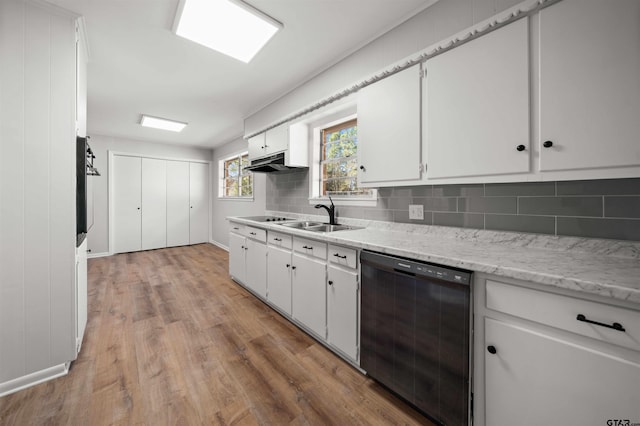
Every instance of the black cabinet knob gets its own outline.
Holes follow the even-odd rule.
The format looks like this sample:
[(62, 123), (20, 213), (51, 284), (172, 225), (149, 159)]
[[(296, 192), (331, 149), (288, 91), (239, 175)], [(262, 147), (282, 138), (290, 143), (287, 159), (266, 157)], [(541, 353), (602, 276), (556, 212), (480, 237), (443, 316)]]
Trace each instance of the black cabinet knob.
[(516, 147), (517, 151), (523, 151), (527, 148), (523, 145), (519, 145)]
[(142, 208), (138, 207), (137, 206), (137, 210), (140, 210)]
[(294, 270), (296, 269), (296, 266), (291, 266), (291, 269)]
[(333, 281), (329, 280), (328, 283), (330, 285), (334, 284), (333, 283)]
[(497, 352), (497, 350), (495, 346), (491, 345), (490, 344), (487, 348), (488, 352), (492, 354), (496, 354)]
[(290, 264), (286, 264), (286, 266), (288, 269), (291, 265)]
[(365, 171), (365, 168), (362, 164), (359, 168), (360, 170)]
[(551, 141), (546, 141), (543, 143), (543, 147), (545, 148), (549, 148), (553, 146), (553, 142)]

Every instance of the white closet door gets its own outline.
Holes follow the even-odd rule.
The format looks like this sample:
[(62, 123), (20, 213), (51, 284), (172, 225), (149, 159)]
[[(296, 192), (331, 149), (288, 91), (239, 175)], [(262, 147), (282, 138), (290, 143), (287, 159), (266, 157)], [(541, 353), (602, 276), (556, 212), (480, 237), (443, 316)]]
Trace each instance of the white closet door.
[(166, 245), (169, 247), (185, 245), (189, 245), (189, 217), (190, 213), (189, 196), (189, 163), (181, 161), (166, 161), (166, 191), (167, 195), (166, 222), (167, 241)]
[(141, 244), (143, 250), (162, 248), (167, 246), (167, 232), (166, 225), (167, 221), (166, 170), (166, 161), (162, 160), (146, 158), (142, 158), (142, 221)]
[(208, 227), (209, 217), (209, 187), (208, 183), (209, 177), (209, 165), (206, 163), (190, 163), (189, 195), (190, 213), (190, 244), (195, 244), (208, 242), (209, 226)]
[(114, 156), (113, 176), (114, 190), (114, 218), (113, 222), (114, 228), (114, 243), (113, 252), (116, 253), (128, 252), (141, 250), (141, 157)]

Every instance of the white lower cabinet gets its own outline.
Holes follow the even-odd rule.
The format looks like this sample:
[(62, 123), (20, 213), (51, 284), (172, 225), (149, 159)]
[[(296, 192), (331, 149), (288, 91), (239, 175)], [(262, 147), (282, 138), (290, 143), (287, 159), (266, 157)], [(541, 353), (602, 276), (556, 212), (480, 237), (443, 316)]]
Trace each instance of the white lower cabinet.
[(287, 315), (291, 315), (292, 311), (291, 265), (291, 261), (292, 255), (290, 250), (269, 246), (268, 249), (267, 275), (267, 283), (268, 287), (267, 300), (273, 304)]
[(294, 253), (292, 257), (292, 317), (323, 339), (326, 339), (326, 261)]
[[(552, 293), (532, 283), (504, 280), (477, 274), (475, 285), (475, 309), (474, 424), (492, 426), (515, 425), (586, 425), (629, 424), (640, 419), (639, 395), (640, 391), (640, 343), (637, 339), (640, 327), (640, 314), (638, 310), (608, 304), (606, 300), (588, 300), (568, 294)], [(624, 423), (614, 423), (621, 418)]]
[(229, 274), (236, 280), (261, 297), (266, 299), (267, 250), (265, 242), (266, 234), (264, 231), (249, 227), (240, 226), (229, 235)]
[(485, 387), (486, 425), (498, 426), (507, 425), (606, 425), (611, 419), (628, 419), (635, 422), (640, 418), (640, 409), (638, 405), (640, 390), (640, 363), (627, 360), (585, 346), (564, 341), (560, 338), (536, 331), (518, 325), (486, 318), (484, 322), (487, 351), (485, 358)]
[(341, 269), (330, 265), (328, 269), (327, 288), (327, 329), (328, 333), (327, 340), (333, 346), (353, 360), (357, 360), (358, 356), (359, 328), (359, 284), (357, 271)]

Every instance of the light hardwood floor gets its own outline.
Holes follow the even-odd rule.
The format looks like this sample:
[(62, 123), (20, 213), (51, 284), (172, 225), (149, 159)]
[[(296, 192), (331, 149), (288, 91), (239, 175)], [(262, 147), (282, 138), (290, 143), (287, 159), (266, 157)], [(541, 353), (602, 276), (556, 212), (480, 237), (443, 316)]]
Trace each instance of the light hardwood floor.
[(243, 425), (248, 424), (275, 425), (298, 424), (326, 425), (389, 424), (431, 424), (428, 420), (343, 361), (230, 279), (228, 275), (228, 256), (225, 251), (208, 244), (125, 254), (89, 260), (89, 317), (82, 350), (67, 376), (0, 398), (0, 425), (168, 425)]

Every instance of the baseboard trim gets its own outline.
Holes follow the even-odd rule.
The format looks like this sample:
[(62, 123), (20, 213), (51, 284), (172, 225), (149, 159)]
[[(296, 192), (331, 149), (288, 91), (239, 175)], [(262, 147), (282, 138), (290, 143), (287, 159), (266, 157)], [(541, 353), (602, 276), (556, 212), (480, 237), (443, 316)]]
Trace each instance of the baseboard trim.
[(65, 363), (32, 373), (0, 384), (0, 398), (10, 394), (41, 383), (66, 375), (69, 370), (69, 363)]
[(210, 244), (214, 245), (228, 252), (229, 251), (228, 247), (212, 239), (208, 242), (210, 242)]
[(102, 252), (100, 253), (87, 253), (87, 258), (95, 258), (111, 256), (113, 254), (109, 252)]

